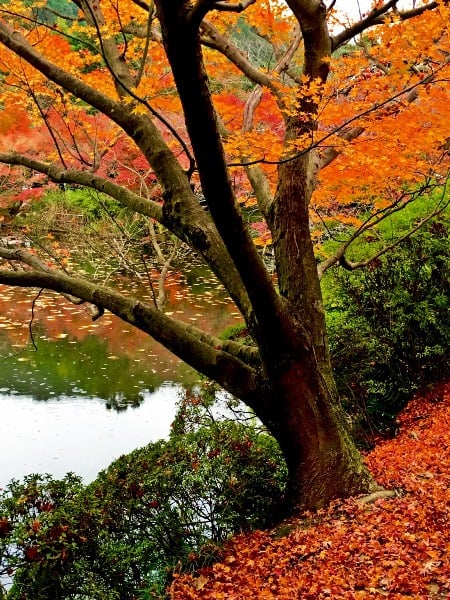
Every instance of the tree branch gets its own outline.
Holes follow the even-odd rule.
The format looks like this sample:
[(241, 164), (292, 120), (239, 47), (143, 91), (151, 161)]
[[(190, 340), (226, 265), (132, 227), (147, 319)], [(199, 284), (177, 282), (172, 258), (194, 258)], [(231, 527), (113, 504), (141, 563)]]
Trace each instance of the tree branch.
[(204, 34), (201, 39), (202, 44), (221, 53), (224, 56), (233, 64), (249, 79), (255, 83), (268, 88), (275, 94), (279, 96), (279, 91), (274, 84), (274, 80), (268, 74), (253, 66), (243, 52), (227, 38), (220, 33), (212, 24), (207, 21), (203, 21), (200, 27), (200, 31)]
[[(373, 9), (367, 16), (331, 38), (332, 42), (332, 50), (333, 52), (348, 41), (373, 26), (383, 24), (388, 12), (396, 6), (399, 0), (389, 0), (386, 4), (377, 9)], [(428, 4), (406, 11), (395, 11), (396, 19), (405, 20), (418, 16), (424, 12), (435, 9), (439, 3), (434, 1)]]
[[(273, 196), (270, 189), (269, 183), (265, 174), (261, 167), (257, 165), (251, 166), (244, 166), (245, 171), (255, 193), (259, 207), (265, 218), (273, 201)], [(252, 91), (244, 107), (242, 129), (244, 133), (252, 130), (254, 113), (262, 98), (263, 92), (263, 86), (257, 85)], [(299, 45), (302, 38), (299, 25), (297, 26), (291, 43), (284, 53), (279, 59), (272, 72), (279, 74), (283, 72), (289, 65)], [(245, 163), (247, 157), (241, 156), (242, 163)], [(281, 107), (283, 104), (279, 97)]]
[(155, 125), (148, 116), (133, 113), (128, 106), (113, 100), (70, 73), (50, 62), (44, 57), (18, 32), (12, 30), (5, 22), (0, 22), (0, 42), (35, 68), (51, 81), (102, 112), (123, 129), (137, 145), (152, 167), (158, 180), (162, 187), (164, 200), (163, 215), (165, 226), (198, 251), (221, 281), (227, 282), (227, 288), (245, 318), (249, 320), (252, 310), (241, 280), (218, 233), (209, 216), (200, 206), (190, 186), (189, 179)]
[(183, 108), (187, 128), (199, 170), (202, 188), (215, 224), (245, 287), (254, 309), (254, 319), (246, 323), (257, 340), (261, 329), (272, 329), (273, 337), (278, 337), (280, 344), (282, 335), (280, 329), (273, 326), (285, 309), (284, 304), (277, 293), (272, 281), (245, 225), (235, 197), (227, 166), (216, 115), (208, 85), (207, 76), (203, 62), (199, 36), (186, 21), (180, 0), (175, 7), (170, 0), (156, 0), (166, 50)]
[(83, 11), (87, 24), (96, 29), (100, 52), (113, 78), (117, 93), (121, 99), (128, 94), (128, 90), (132, 88), (135, 83), (130, 73), (123, 55), (118, 50), (116, 41), (114, 37), (108, 36), (103, 38), (101, 34), (101, 28), (105, 26), (106, 22), (100, 7), (100, 3), (94, 3), (89, 0), (79, 0), (78, 4)]
[[(52, 273), (53, 269), (35, 255), (23, 249), (19, 248), (12, 249), (6, 248), (0, 246), (0, 258), (6, 260), (11, 263), (18, 262), (25, 264), (39, 271), (46, 273)], [(80, 305), (85, 303), (86, 301), (73, 295), (66, 293), (60, 294), (71, 303), (75, 305)], [(104, 312), (102, 308), (93, 305), (93, 309), (91, 312), (93, 320), (97, 320)]]
[(236, 3), (227, 2), (218, 0), (214, 4), (214, 9), (217, 10), (229, 12), (235, 12), (240, 13), (247, 9), (250, 6), (256, 2), (256, 0), (246, 0)]
[[(365, 116), (385, 108), (384, 116), (386, 116), (386, 110), (389, 111), (389, 105), (403, 96), (409, 105), (418, 98), (418, 90), (436, 80), (438, 81), (437, 76), (450, 62), (450, 55), (448, 55), (441, 66), (421, 80), (411, 85), (385, 100), (374, 105), (365, 111), (350, 119), (345, 123), (315, 142), (314, 146), (319, 146), (328, 139), (334, 135), (347, 142), (354, 140), (366, 131), (366, 127), (359, 126), (349, 127), (352, 123)], [(340, 154), (340, 150), (333, 145), (324, 151), (320, 158), (318, 168), (321, 170), (330, 164)], [(397, 110), (397, 104), (394, 109)]]
[(240, 13), (247, 9), (250, 5), (254, 4), (257, 0), (246, 0), (236, 3), (232, 3), (221, 0), (197, 0), (197, 2), (188, 15), (187, 20), (190, 24), (198, 27), (208, 12), (214, 10)]
[(149, 5), (143, 0), (132, 0), (133, 3), (144, 10), (149, 10)]
[(145, 64), (147, 60), (150, 45), (150, 41), (152, 38), (152, 23), (154, 16), (154, 0), (152, 0), (148, 11), (147, 25), (145, 35), (145, 45), (143, 51), (143, 55), (140, 61), (139, 71), (138, 72), (135, 79), (135, 87), (138, 87), (142, 79), (144, 72), (145, 68)]
[(450, 197), (447, 196), (448, 192), (449, 175), (447, 175), (443, 188), (442, 196), (437, 203), (437, 207), (432, 212), (422, 219), (412, 228), (405, 234), (392, 243), (383, 247), (369, 258), (361, 261), (353, 262), (348, 260), (345, 255), (351, 244), (365, 232), (377, 225), (391, 215), (399, 211), (422, 195), (426, 188), (431, 189), (435, 188), (438, 184), (433, 185), (428, 184), (413, 193), (413, 197), (406, 198), (373, 215), (352, 234), (348, 240), (326, 260), (319, 264), (318, 270), (320, 280), (327, 269), (339, 263), (346, 270), (353, 270), (365, 267), (409, 238), (426, 224), (430, 220), (443, 213), (450, 204)]
[(104, 193), (117, 200), (132, 210), (140, 214), (145, 215), (162, 223), (163, 217), (162, 206), (155, 202), (142, 197), (121, 186), (114, 183), (109, 179), (101, 177), (92, 173), (73, 169), (62, 169), (51, 163), (45, 163), (17, 153), (0, 154), (0, 162), (12, 165), (20, 165), (44, 174), (56, 183), (65, 183), (81, 185), (98, 191)]
[[(11, 286), (45, 288), (64, 294), (74, 296), (110, 312), (149, 335), (162, 344), (181, 359), (206, 376), (214, 379), (228, 391), (235, 395), (254, 396), (253, 401), (257, 402), (256, 393), (258, 389), (257, 375), (255, 370), (243, 362), (237, 355), (248, 357), (254, 362), (258, 360), (256, 348), (241, 346), (235, 342), (224, 342), (205, 333), (168, 316), (149, 304), (141, 302), (135, 298), (126, 297), (117, 291), (74, 277), (59, 272), (38, 270), (26, 271), (15, 271), (0, 269), (0, 283)], [(6, 249), (2, 249), (0, 255), (4, 255)]]
[[(137, 83), (131, 75), (125, 60), (124, 54), (119, 52), (115, 39), (111, 37), (102, 38), (101, 27), (105, 25), (105, 21), (99, 4), (95, 3), (91, 4), (90, 0), (78, 0), (79, 4), (87, 18), (88, 23), (95, 28), (100, 46), (100, 52), (113, 79), (118, 95), (122, 99), (128, 95), (137, 102), (145, 106), (152, 115), (164, 124), (180, 145), (188, 158), (190, 164), (189, 171), (192, 173), (195, 167), (194, 161), (189, 148), (181, 136), (163, 115), (152, 107), (146, 100), (136, 94), (133, 90)], [(149, 19), (151, 19), (151, 13), (153, 9), (153, 1), (148, 9), (149, 11)], [(150, 29), (151, 24), (149, 20), (148, 34), (147, 41), (149, 41)]]

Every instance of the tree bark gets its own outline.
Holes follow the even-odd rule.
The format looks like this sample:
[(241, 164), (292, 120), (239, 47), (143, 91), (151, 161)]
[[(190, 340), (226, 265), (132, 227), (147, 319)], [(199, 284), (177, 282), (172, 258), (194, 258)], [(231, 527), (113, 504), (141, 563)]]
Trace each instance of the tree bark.
[(350, 437), (344, 412), (340, 404), (331, 373), (324, 365), (318, 365), (313, 356), (297, 360), (277, 376), (271, 377), (275, 390), (271, 407), (271, 415), (267, 424), (280, 446), (287, 463), (289, 476), (287, 499), (290, 510), (297, 511), (306, 508), (320, 508), (336, 498), (371, 492), (379, 488), (362, 461), (361, 455)]
[[(292, 509), (322, 507), (335, 497), (373, 491), (376, 487), (348, 433), (343, 412), (338, 399), (331, 368), (319, 280), (309, 229), (309, 201), (314, 188), (315, 168), (315, 154), (309, 153), (279, 166), (279, 186), (268, 215), (276, 256), (280, 294), (276, 293), (248, 236), (243, 233), (242, 222), (227, 171), (224, 154), (203, 64), (199, 34), (188, 21), (190, 5), (183, 0), (156, 0), (166, 50), (182, 103), (188, 130), (206, 198), (214, 221), (239, 272), (254, 309), (255, 321), (247, 323), (258, 344), (262, 360), (262, 378), (258, 393), (251, 398), (240, 397), (252, 408), (278, 441), (286, 459), (289, 471), (288, 503)], [(318, 47), (308, 54), (307, 66), (311, 75), (325, 80), (328, 72), (326, 31), (317, 26), (312, 11), (302, 33), (307, 40), (313, 38), (312, 29), (320, 31)], [(305, 132), (313, 131), (316, 108), (305, 101), (300, 103), (311, 119), (305, 124), (304, 118), (292, 118), (287, 122), (286, 143)], [(318, 2), (315, 10), (323, 11)]]

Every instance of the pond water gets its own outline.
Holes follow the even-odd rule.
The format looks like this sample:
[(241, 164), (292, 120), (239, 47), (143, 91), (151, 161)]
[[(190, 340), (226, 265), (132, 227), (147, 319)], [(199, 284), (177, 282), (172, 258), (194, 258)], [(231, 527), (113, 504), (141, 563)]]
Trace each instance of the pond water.
[(28, 473), (50, 473), (55, 477), (63, 477), (69, 470), (81, 475), (86, 482), (93, 480), (98, 472), (120, 454), (129, 452), (135, 448), (168, 435), (175, 413), (175, 402), (178, 390), (177, 386), (163, 385), (154, 393), (145, 394), (142, 405), (124, 412), (106, 411), (104, 401), (80, 396), (62, 396), (48, 402), (36, 401), (31, 396), (15, 395), (0, 395), (0, 406), (3, 414), (1, 430), (0, 452), (0, 488), (13, 478), (20, 479)]
[[(149, 337), (107, 313), (94, 323), (84, 306), (75, 306), (49, 292), (42, 293), (33, 305), (37, 292), (0, 287), (0, 487), (4, 487), (11, 478), (19, 479), (28, 473), (43, 472), (59, 477), (70, 471), (82, 476), (87, 483), (119, 455), (168, 435), (183, 385), (193, 385), (198, 379), (197, 374)], [(197, 273), (189, 294), (183, 276), (177, 275), (168, 280), (169, 298), (168, 311), (173, 311), (179, 317), (217, 334), (240, 317), (223, 293), (218, 290), (216, 282)]]

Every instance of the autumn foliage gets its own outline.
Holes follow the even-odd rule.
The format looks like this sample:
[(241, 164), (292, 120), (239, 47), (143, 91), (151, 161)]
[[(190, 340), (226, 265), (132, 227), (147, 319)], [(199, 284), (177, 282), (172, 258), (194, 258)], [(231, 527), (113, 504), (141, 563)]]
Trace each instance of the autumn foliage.
[(366, 461), (379, 482), (397, 493), (391, 498), (363, 498), (334, 503), (326, 510), (307, 514), (272, 531), (260, 531), (236, 537), (226, 546), (222, 561), (193, 575), (186, 575), (176, 578), (171, 587), (171, 600), (237, 600), (253, 598), (265, 598), (315, 600), (328, 598), (348, 600), (385, 597), (394, 600), (407, 598), (424, 599), (445, 599), (450, 593), (450, 508), (449, 504), (450, 462), (448, 431), (450, 420), (450, 384), (446, 383), (416, 397), (399, 417), (399, 435), (394, 439), (382, 442), (366, 457)]
[[(245, 33), (231, 12), (211, 12), (202, 28), (205, 61), (212, 84), (212, 96), (223, 131), (223, 141), (238, 200), (244, 204), (255, 205), (254, 190), (243, 173), (243, 164), (260, 166), (273, 193), (277, 185), (277, 163), (314, 148), (319, 153), (321, 172), (313, 198), (311, 218), (317, 225), (331, 216), (354, 226), (363, 223), (357, 212), (346, 207), (377, 211), (409, 198), (415, 188), (428, 188), (433, 176), (443, 177), (449, 165), (445, 145), (449, 136), (447, 113), (448, 93), (448, 4), (440, 1), (436, 10), (425, 11), (411, 19), (389, 12), (383, 24), (352, 40), (340, 33), (334, 34), (333, 45), (340, 53), (330, 61), (330, 75), (325, 83), (301, 73), (303, 65), (295, 18), (278, 2), (248, 3), (245, 13)], [(31, 28), (26, 23), (36, 17), (24, 2), (10, 2), (0, 13), (12, 25), (25, 30), (26, 39), (52, 63), (67, 70), (85, 83), (128, 106), (132, 115), (147, 114), (150, 110), (162, 135), (185, 168), (192, 167), (180, 101), (159, 32), (154, 24), (148, 34), (151, 42), (144, 50), (148, 11), (137, 2), (106, 3), (93, 7), (91, 16), (81, 9), (77, 17), (50, 23), (38, 18)], [(82, 168), (137, 190), (142, 183), (155, 184), (155, 178), (146, 160), (120, 128), (102, 114), (89, 112), (84, 104), (75, 102), (72, 95), (50, 84), (46, 76), (11, 52), (2, 51), (0, 58), (2, 77), (2, 110), (0, 114), (0, 152), (14, 151), (61, 163), (64, 168)], [(319, 104), (313, 130), (288, 143), (285, 139), (285, 120), (301, 111), (303, 101)], [(112, 39), (117, 39), (114, 58), (126, 61), (136, 86), (121, 92), (112, 58), (104, 59)], [(349, 24), (338, 12), (331, 10), (328, 16), (330, 31), (344, 31)], [(265, 247), (271, 240), (268, 228), (255, 229), (255, 243)], [(96, 49), (95, 40), (101, 35), (106, 40)], [(289, 44), (283, 60), (274, 61)], [(194, 168), (191, 181), (200, 184)], [(231, 39), (232, 59), (230, 49), (223, 46)], [(247, 57), (241, 46), (248, 43)], [(249, 70), (253, 59), (255, 72)]]
[[(0, 163), (28, 177), (36, 173), (58, 185), (80, 186), (106, 194), (161, 227), (201, 256), (234, 302), (252, 340), (252, 345), (222, 341), (204, 330), (188, 326), (172, 312), (124, 294), (90, 276), (77, 277), (76, 270), (41, 253), (0, 246), (0, 282), (6, 285), (45, 288), (94, 305), (97, 317), (107, 310), (148, 334), (188, 364), (251, 407), (279, 443), (290, 472), (287, 495), (296, 508), (321, 508), (333, 499), (371, 491), (377, 487), (349, 434), (333, 377), (320, 284), (323, 275), (330, 267), (362, 268), (402, 241), (396, 231), (382, 249), (356, 262), (353, 243), (369, 231), (376, 237), (379, 222), (420, 198), (428, 200), (424, 214), (410, 226), (405, 238), (448, 207), (449, 153), (448, 103), (450, 58), (448, 0), (398, 7), (396, 0), (372, 2), (366, 13), (344, 22), (334, 6), (318, 0), (216, 0), (179, 0), (63, 1), (58, 11), (45, 1), (13, 0), (0, 4), (0, 70), (1, 110), (26, 114), (35, 135), (31, 145), (13, 131), (21, 119), (13, 119), (0, 143)], [(261, 254), (261, 246), (271, 245), (276, 278)], [(318, 247), (327, 235), (339, 242), (329, 253)], [(257, 212), (251, 227), (246, 207)]]

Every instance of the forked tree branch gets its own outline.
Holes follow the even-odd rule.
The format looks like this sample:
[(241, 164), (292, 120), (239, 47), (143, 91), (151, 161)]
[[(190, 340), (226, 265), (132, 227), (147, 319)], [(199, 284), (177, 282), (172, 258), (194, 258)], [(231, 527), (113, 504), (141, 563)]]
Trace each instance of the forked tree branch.
[(318, 269), (319, 278), (321, 279), (326, 271), (337, 263), (347, 270), (354, 270), (365, 267), (409, 238), (431, 220), (444, 212), (450, 204), (450, 199), (448, 192), (450, 175), (448, 173), (443, 188), (442, 194), (434, 210), (425, 217), (421, 219), (407, 232), (392, 243), (384, 246), (368, 258), (360, 261), (351, 261), (346, 258), (345, 253), (350, 247), (362, 234), (371, 229), (390, 216), (403, 209), (412, 202), (419, 198), (425, 192), (429, 193), (434, 189), (441, 186), (443, 184), (432, 184), (429, 182), (411, 194), (406, 194), (401, 200), (397, 201), (385, 209), (379, 211), (373, 215), (354, 232), (345, 243), (340, 246), (329, 258), (319, 264)]
[[(166, 51), (180, 98), (188, 132), (199, 170), (202, 189), (208, 204), (211, 215), (230, 256), (239, 273), (254, 310), (251, 321), (246, 322), (255, 338), (269, 320), (272, 325), (286, 310), (285, 304), (277, 293), (272, 280), (244, 222), (236, 200), (232, 182), (227, 167), (225, 154), (203, 60), (198, 32), (192, 28), (180, 9), (181, 3), (176, 11), (169, 0), (156, 0)], [(277, 335), (281, 342), (281, 332), (279, 328), (272, 328), (274, 339)]]

